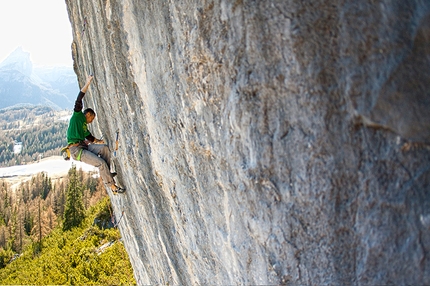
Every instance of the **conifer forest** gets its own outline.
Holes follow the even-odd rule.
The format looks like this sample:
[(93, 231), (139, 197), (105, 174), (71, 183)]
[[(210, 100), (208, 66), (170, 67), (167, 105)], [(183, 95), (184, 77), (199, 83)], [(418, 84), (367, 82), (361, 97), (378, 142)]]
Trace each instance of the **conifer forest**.
[[(104, 185), (96, 172), (85, 172), (73, 165), (68, 173), (60, 177), (52, 178), (42, 171), (28, 179), (13, 184), (5, 178), (0, 179), (0, 284), (14, 285), (19, 284), (50, 285), (103, 284), (136, 284), (128, 255), (123, 245), (118, 227), (118, 214), (114, 213)], [(4, 167), (32, 163), (46, 157), (60, 154), (59, 149), (66, 144), (66, 135), (69, 111), (58, 112), (43, 106), (24, 106), (0, 110), (0, 167)], [(22, 147), (17, 150), (16, 145)]]

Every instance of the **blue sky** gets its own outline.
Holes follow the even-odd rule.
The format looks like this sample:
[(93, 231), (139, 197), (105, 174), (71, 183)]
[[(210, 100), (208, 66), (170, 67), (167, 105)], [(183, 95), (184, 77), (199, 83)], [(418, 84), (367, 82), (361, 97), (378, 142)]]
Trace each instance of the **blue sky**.
[(70, 23), (68, 18), (65, 0), (0, 0), (0, 62), (2, 61), (20, 45), (25, 51), (30, 53), (33, 63), (37, 65), (52, 66), (72, 66), (71, 48), (72, 38), (72, 32)]

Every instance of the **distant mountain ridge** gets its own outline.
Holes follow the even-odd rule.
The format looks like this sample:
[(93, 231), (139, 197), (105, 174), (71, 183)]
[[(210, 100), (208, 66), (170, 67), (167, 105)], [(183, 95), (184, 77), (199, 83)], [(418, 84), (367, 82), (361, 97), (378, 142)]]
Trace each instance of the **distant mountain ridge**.
[(76, 77), (72, 67), (34, 67), (30, 59), (30, 54), (24, 51), (19, 47), (7, 57), (4, 61), (0, 63), (0, 109), (22, 104), (42, 105), (57, 109), (62, 109), (71, 108), (78, 89)]

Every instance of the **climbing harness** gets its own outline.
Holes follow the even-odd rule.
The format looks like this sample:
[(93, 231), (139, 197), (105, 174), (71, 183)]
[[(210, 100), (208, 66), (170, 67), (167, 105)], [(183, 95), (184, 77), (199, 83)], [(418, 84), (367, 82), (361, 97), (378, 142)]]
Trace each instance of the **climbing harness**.
[[(61, 154), (64, 160), (69, 161), (71, 157), (71, 155), (69, 147), (70, 145), (66, 146), (61, 149)], [(81, 161), (81, 157), (83, 150), (83, 148), (81, 148), (76, 158), (77, 161)]]
[(81, 161), (81, 156), (83, 151), (82, 147), (79, 151), (79, 152), (76, 158), (77, 161)]

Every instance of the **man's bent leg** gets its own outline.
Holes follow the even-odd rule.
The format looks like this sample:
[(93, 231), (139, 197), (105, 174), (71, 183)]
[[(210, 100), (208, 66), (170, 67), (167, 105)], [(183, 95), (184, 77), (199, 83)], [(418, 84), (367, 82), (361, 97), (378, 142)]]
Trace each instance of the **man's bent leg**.
[(110, 185), (115, 184), (115, 182), (110, 172), (108, 165), (105, 160), (99, 157), (94, 153), (87, 150), (83, 150), (81, 156), (81, 161), (87, 164), (97, 167), (99, 170), (100, 175), (104, 183)]
[(88, 146), (88, 150), (93, 153), (100, 156), (107, 164), (109, 170), (110, 170), (111, 158), (111, 153), (108, 146), (104, 144), (91, 144)]

